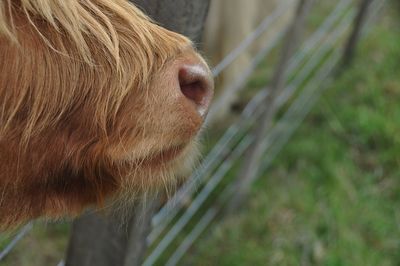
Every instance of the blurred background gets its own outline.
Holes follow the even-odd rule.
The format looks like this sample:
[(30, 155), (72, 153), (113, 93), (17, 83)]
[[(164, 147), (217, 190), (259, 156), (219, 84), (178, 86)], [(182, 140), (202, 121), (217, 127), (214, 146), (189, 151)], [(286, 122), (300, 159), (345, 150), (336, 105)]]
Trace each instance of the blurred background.
[[(166, 198), (150, 220), (152, 226), (145, 241), (147, 247), (144, 257), (143, 265), (400, 265), (400, 3), (394, 0), (353, 1), (349, 0), (322, 1), (274, 0), (211, 0), (201, 37), (195, 41), (209, 62), (216, 78), (217, 92), (204, 135), (203, 161), (190, 179), (178, 189), (177, 193)], [(0, 234), (0, 265), (9, 266), (62, 265), (72, 228), (70, 221), (49, 222), (37, 221), (18, 231)]]

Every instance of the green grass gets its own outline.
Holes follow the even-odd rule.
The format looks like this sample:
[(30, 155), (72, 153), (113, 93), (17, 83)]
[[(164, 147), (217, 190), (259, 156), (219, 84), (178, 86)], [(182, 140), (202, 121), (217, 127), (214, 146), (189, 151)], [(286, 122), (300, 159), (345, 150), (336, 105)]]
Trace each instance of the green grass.
[(328, 89), (289, 143), (275, 161), (269, 172), (254, 184), (250, 198), (239, 215), (230, 217), (212, 229), (211, 234), (198, 241), (185, 260), (185, 264), (202, 265), (387, 265), (400, 265), (400, 32), (398, 15), (387, 10), (384, 17), (374, 26), (369, 35), (362, 43), (354, 64)]
[(4, 260), (0, 262), (0, 266), (42, 266), (49, 265), (56, 266), (64, 256), (65, 251), (67, 247), (67, 242), (70, 229), (70, 223), (52, 223), (46, 224), (43, 222), (37, 222), (34, 227), (33, 230), (24, 237), (13, 250)]

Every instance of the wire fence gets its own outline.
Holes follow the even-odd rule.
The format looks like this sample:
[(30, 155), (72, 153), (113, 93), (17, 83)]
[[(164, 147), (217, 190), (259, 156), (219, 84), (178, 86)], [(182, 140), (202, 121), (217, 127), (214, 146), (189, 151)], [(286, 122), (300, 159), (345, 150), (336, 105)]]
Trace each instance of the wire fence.
[[(202, 164), (189, 180), (164, 206), (154, 217), (152, 222), (154, 227), (153, 231), (150, 235), (150, 241), (156, 237), (154, 231), (160, 231), (159, 224), (164, 224), (170, 221), (177, 212), (179, 207), (183, 204), (185, 198), (195, 192), (200, 183), (206, 178), (210, 171), (214, 171), (216, 167), (225, 160), (226, 154), (230, 152), (232, 148), (231, 146), (241, 135), (246, 128), (248, 129), (248, 124), (250, 120), (254, 115), (259, 104), (267, 96), (268, 91), (263, 89), (255, 96), (245, 108), (237, 122), (230, 126), (226, 132), (217, 143), (205, 158)], [(324, 23), (306, 42), (300, 52), (293, 57), (290, 63), (289, 71), (292, 72), (302, 64), (306, 58), (307, 52), (311, 51), (319, 46), (323, 38), (330, 28), (331, 24), (333, 24), (343, 10), (337, 7), (330, 15), (326, 21), (332, 21), (329, 23)], [(296, 86), (289, 85), (279, 98), (278, 105), (283, 105), (290, 97), (293, 93)], [(305, 79), (306, 75), (311, 72), (306, 68), (303, 73), (299, 78), (297, 84)], [(341, 7), (345, 2), (349, 8), (351, 0), (342, 0), (337, 6)], [(265, 47), (271, 47), (271, 43), (277, 46), (277, 42), (274, 39), (266, 44)], [(312, 61), (313, 65), (318, 64), (321, 56), (316, 58)], [(284, 36), (281, 32), (279, 36)]]
[[(260, 113), (259, 105), (268, 94), (268, 90), (261, 90), (246, 107), (237, 122), (230, 127), (206, 157), (202, 166), (164, 207), (153, 217), (153, 229), (148, 238), (148, 244), (156, 243), (143, 265), (153, 265), (162, 257), (162, 262), (166, 261), (168, 265), (175, 265), (205, 228), (215, 217), (234, 190), (231, 181), (209, 207), (203, 205), (233, 167), (237, 165), (237, 161), (254, 139), (249, 133), (252, 124), (257, 123)], [(277, 99), (277, 106), (282, 107), (294, 94), (299, 93), (283, 116), (268, 133), (262, 145), (264, 152), (261, 174), (265, 172), (275, 157), (307, 114), (316, 100), (328, 83), (327, 79), (339, 61), (344, 41), (355, 16), (354, 1), (341, 0), (321, 25), (292, 58), (289, 67), (292, 77), (291, 81)], [(370, 16), (371, 20), (381, 8), (384, 1), (374, 1), (371, 10), (375, 11)], [(190, 222), (192, 228), (181, 241), (183, 231)], [(193, 196), (191, 204), (186, 207), (187, 198)], [(194, 216), (202, 210), (204, 214), (199, 218)], [(168, 256), (161, 256), (168, 249)], [(193, 218), (197, 219), (193, 226)], [(177, 238), (179, 243), (173, 243)], [(171, 246), (176, 247), (171, 252)]]
[[(244, 153), (254, 140), (251, 130), (257, 122), (261, 114), (261, 104), (269, 93), (268, 86), (258, 92), (247, 104), (238, 118), (223, 134), (204, 158), (201, 165), (154, 216), (151, 222), (153, 227), (146, 240), (149, 247), (149, 251), (143, 265), (153, 265), (157, 263), (162, 263), (168, 265), (176, 265), (183, 258), (187, 251), (222, 211), (234, 193), (235, 189), (235, 180), (230, 173), (237, 166)], [(310, 34), (290, 60), (288, 70), (290, 78), (284, 89), (279, 94), (276, 100), (277, 107), (286, 110), (281, 117), (267, 133), (261, 145), (263, 150), (262, 165), (258, 177), (263, 175), (279, 152), (303, 120), (323, 91), (328, 85), (342, 53), (343, 44), (350, 29), (356, 13), (355, 2), (351, 0), (340, 0), (316, 30)], [(250, 77), (262, 61), (274, 51), (287, 31), (274, 32), (255, 55), (249, 65), (237, 79), (224, 90), (225, 92), (210, 110), (210, 121), (220, 108), (225, 97), (244, 89)], [(252, 32), (230, 53), (218, 64), (212, 70), (214, 77), (218, 76), (270, 28), (290, 6), (290, 2), (283, 0), (272, 14), (264, 18), (257, 28)], [(21, 228), (0, 252), (0, 262), (9, 254), (18, 243), (22, 239), (33, 229), (32, 221)], [(369, 9), (368, 24), (375, 19), (386, 0), (373, 0)]]

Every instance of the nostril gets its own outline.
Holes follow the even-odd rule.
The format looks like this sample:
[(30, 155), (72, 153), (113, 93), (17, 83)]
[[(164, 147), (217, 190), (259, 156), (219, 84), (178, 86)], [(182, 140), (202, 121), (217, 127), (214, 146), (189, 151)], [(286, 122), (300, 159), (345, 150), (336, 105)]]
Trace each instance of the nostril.
[(209, 72), (207, 68), (201, 65), (186, 65), (181, 68), (178, 75), (180, 88), (183, 94), (188, 99), (194, 103), (199, 113), (204, 116), (209, 106), (213, 92), (213, 83)]
[(197, 104), (202, 104), (203, 100), (204, 100), (204, 96), (206, 93), (206, 89), (204, 83), (200, 80), (195, 80), (197, 81), (189, 82), (180, 82), (181, 91), (187, 98), (191, 100)]

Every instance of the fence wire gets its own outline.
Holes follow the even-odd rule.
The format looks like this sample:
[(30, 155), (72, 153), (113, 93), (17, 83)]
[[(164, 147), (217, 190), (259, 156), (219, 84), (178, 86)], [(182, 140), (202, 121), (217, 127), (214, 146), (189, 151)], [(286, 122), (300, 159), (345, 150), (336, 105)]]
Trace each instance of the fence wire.
[(5, 246), (5, 247), (0, 253), (0, 261), (6, 257), (12, 250), (22, 238), (30, 232), (33, 226), (33, 223), (31, 222), (21, 228), (20, 230), (9, 243), (9, 244)]
[[(176, 265), (185, 254), (186, 252), (194, 242), (217, 215), (217, 214), (223, 210), (223, 204), (231, 197), (232, 197), (235, 190), (234, 184), (230, 184), (221, 194), (221, 196), (216, 199), (217, 204), (210, 208), (200, 219), (194, 227), (188, 234), (176, 250), (172, 254), (169, 258), (166, 264), (170, 266)], [(322, 69), (317, 75), (317, 79), (312, 81), (312, 88), (317, 88), (322, 89), (328, 84), (324, 84), (324, 86), (319, 86), (329, 74), (338, 60), (339, 57), (337, 53), (335, 57), (330, 59), (329, 64)], [(302, 110), (295, 110), (297, 111), (301, 111), (300, 116), (304, 118), (310, 108), (305, 108)], [(309, 91), (305, 96), (297, 100), (296, 103), (306, 97), (311, 97)], [(293, 131), (301, 123), (297, 123), (292, 125)], [(270, 153), (272, 154), (266, 158), (274, 158), (276, 155), (276, 153)], [(247, 145), (250, 145), (251, 141), (248, 142)], [(270, 163), (273, 160), (268, 160)], [(265, 167), (262, 172), (265, 172)], [(282, 139), (288, 139), (283, 137)], [(269, 166), (269, 163), (265, 165)], [(307, 107), (312, 105), (308, 105)]]
[(286, 1), (282, 1), (278, 7), (271, 15), (267, 15), (264, 19), (255, 30), (248, 35), (235, 49), (225, 56), (223, 60), (212, 69), (213, 76), (216, 77), (218, 76), (239, 57), (251, 45), (264, 33), (276, 22), (279, 17), (283, 15), (285, 11), (290, 10), (292, 2), (287, 0)]
[[(232, 147), (235, 143), (249, 127), (249, 122), (256, 116), (255, 113), (259, 103), (262, 102), (269, 92), (264, 88), (251, 100), (236, 123), (230, 127), (206, 157), (202, 165), (192, 176), (188, 181), (164, 206), (153, 218), (153, 229), (149, 236), (149, 243), (152, 243), (161, 231), (165, 228), (165, 224), (171, 221), (178, 212), (185, 199), (193, 194), (198, 186), (208, 177), (208, 173), (212, 171), (221, 163), (226, 159), (226, 153), (230, 152)], [(352, 1), (348, 0), (342, 0), (326, 20), (330, 23), (323, 23), (317, 30), (303, 45), (302, 49), (294, 56), (290, 62), (290, 73), (306, 63), (306, 56), (310, 51), (322, 49), (321, 41), (326, 41), (323, 37), (332, 29), (331, 27), (338, 19), (342, 10), (343, 3), (347, 3), (346, 7), (349, 8)], [(308, 67), (304, 68), (301, 75), (296, 81), (296, 86), (300, 82), (305, 80), (306, 76), (310, 73), (311, 69), (310, 65), (315, 66), (321, 58), (321, 53), (311, 61), (309, 61)], [(278, 106), (282, 106), (294, 92), (295, 85), (290, 84), (281, 95), (278, 100)]]

